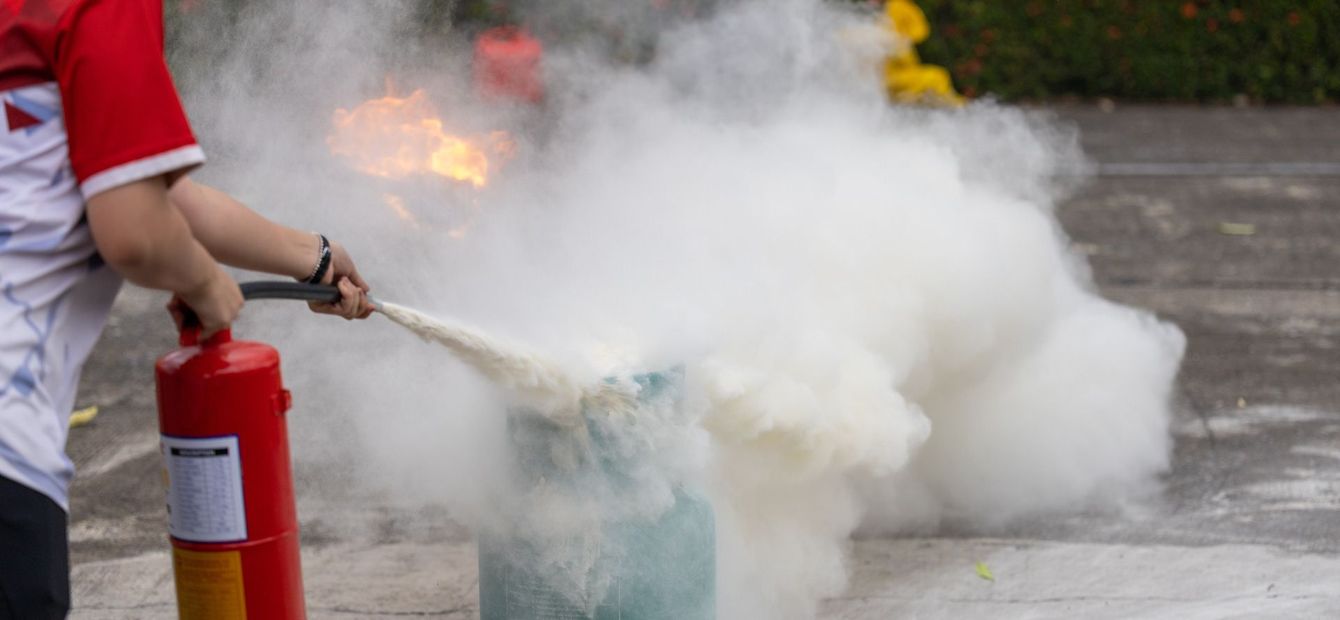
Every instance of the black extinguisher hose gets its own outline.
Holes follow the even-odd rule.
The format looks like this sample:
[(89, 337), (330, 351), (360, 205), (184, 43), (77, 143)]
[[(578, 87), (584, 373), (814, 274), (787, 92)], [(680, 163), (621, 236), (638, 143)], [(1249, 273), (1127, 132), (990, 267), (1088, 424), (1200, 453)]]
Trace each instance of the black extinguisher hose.
[(334, 286), (278, 281), (258, 281), (239, 284), (245, 300), (280, 299), (334, 303), (342, 299), (338, 288)]
[[(342, 299), (338, 288), (334, 286), (278, 281), (255, 281), (239, 284), (244, 300), (254, 300), (277, 299), (334, 303)], [(200, 329), (200, 323), (197, 315), (187, 307), (182, 306), (182, 330)]]

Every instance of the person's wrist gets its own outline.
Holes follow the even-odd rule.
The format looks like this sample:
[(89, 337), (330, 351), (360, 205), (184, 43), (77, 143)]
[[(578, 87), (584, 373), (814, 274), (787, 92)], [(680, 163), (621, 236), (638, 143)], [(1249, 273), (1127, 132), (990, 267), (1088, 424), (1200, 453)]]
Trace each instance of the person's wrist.
[(294, 230), (290, 238), (287, 264), (288, 266), (282, 273), (299, 282), (305, 281), (312, 272), (315, 260), (319, 258), (320, 248), (320, 239), (315, 233), (302, 232)]
[(332, 267), (334, 249), (328, 238), (319, 233), (312, 233), (319, 240), (319, 247), (317, 253), (316, 261), (310, 273), (307, 274), (300, 280), (309, 284), (318, 284), (322, 283)]

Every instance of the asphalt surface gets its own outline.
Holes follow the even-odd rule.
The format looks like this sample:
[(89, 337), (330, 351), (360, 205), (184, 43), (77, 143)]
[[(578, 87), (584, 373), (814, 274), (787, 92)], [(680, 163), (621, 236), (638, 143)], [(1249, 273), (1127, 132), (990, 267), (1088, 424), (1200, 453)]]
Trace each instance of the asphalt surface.
[[(1114, 111), (1077, 106), (1052, 110), (1065, 122), (1078, 124), (1086, 151), (1099, 163), (1100, 175), (1065, 202), (1058, 214), (1078, 250), (1088, 255), (1099, 287), (1110, 298), (1152, 309), (1183, 328), (1190, 342), (1178, 389), (1175, 462), (1161, 495), (1129, 513), (1062, 515), (988, 533), (951, 523), (931, 538), (857, 540), (850, 591), (822, 606), (822, 618), (1315, 617), (1340, 617), (1340, 446), (1340, 203), (1340, 109), (1258, 109), (1118, 106)], [(73, 489), (71, 541), (77, 618), (174, 617), (171, 571), (167, 559), (151, 373), (153, 359), (174, 346), (157, 296), (130, 290), (119, 299), (113, 320), (86, 371), (80, 401), (103, 408), (93, 425), (73, 431), (69, 450), (81, 471)], [(308, 606), (313, 617), (474, 617), (476, 612), (474, 553), (468, 534), (439, 515), (414, 513), (365, 498), (342, 504), (339, 489), (324, 488), (301, 499)], [(297, 460), (299, 485), (324, 479), (311, 470), (322, 465)], [(995, 582), (974, 574), (976, 561), (990, 565)]]

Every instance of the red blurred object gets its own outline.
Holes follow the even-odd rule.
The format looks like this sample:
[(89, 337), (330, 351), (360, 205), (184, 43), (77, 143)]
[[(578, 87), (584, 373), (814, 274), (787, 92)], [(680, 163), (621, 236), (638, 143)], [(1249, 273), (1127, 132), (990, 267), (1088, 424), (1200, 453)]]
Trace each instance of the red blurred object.
[(544, 98), (545, 92), (541, 71), (543, 56), (543, 45), (522, 28), (514, 26), (502, 26), (482, 32), (476, 41), (474, 63), (475, 86), (480, 95), (487, 97), (509, 99), (538, 104)]
[(196, 618), (241, 618), (286, 620), (305, 618), (296, 511), (285, 415), (291, 404), (290, 394), (282, 385), (279, 354), (274, 348), (259, 342), (234, 341), (226, 330), (200, 344), (198, 327), (182, 329), (181, 348), (160, 358), (156, 366), (157, 391), (179, 617), (185, 620)]

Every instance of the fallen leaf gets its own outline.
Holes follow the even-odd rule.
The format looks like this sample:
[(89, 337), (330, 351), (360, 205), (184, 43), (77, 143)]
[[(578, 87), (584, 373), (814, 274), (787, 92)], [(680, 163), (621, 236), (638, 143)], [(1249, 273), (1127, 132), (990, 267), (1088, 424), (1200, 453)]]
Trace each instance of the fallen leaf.
[(977, 576), (982, 579), (989, 581), (994, 582), (995, 578), (993, 574), (986, 564), (982, 562), (978, 562), (975, 567)]
[(76, 428), (87, 424), (93, 421), (99, 413), (99, 409), (96, 405), (87, 408), (75, 411), (71, 413), (68, 424), (68, 428)]
[(1218, 229), (1220, 234), (1232, 236), (1250, 236), (1256, 234), (1256, 225), (1248, 223), (1226, 222), (1220, 222)]

